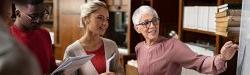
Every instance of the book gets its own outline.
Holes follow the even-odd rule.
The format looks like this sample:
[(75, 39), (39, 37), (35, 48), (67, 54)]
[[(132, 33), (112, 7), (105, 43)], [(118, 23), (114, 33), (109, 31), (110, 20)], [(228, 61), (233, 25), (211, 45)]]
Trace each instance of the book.
[(227, 29), (229, 28), (225, 27), (216, 27), (216, 32), (227, 32)]
[(216, 17), (220, 17), (231, 16), (241, 16), (241, 10), (239, 9), (230, 9), (222, 12), (218, 12), (216, 15)]
[(191, 22), (190, 23), (189, 28), (193, 29), (197, 29), (198, 23), (198, 6), (193, 6), (191, 10), (190, 11)]
[(216, 31), (216, 34), (226, 37), (227, 37), (228, 32), (224, 32)]
[(218, 12), (223, 12), (228, 10), (230, 8), (226, 7), (223, 7), (225, 8), (218, 9)]
[(208, 15), (209, 13), (208, 18), (209, 18), (208, 21), (208, 31), (212, 32), (216, 32), (216, 21), (215, 23), (216, 19), (216, 15), (218, 8), (217, 10), (217, 6), (209, 6), (209, 11)]
[(198, 16), (197, 23), (197, 29), (199, 30), (203, 30), (204, 26), (208, 24), (206, 22), (205, 24), (205, 19), (207, 19), (207, 15), (206, 17), (208, 10), (207, 11), (205, 6), (200, 6), (198, 7), (198, 11), (197, 18)]
[(200, 30), (205, 31), (215, 32), (216, 30), (216, 22), (215, 22), (216, 20), (217, 6), (185, 6), (184, 9), (183, 18), (184, 16), (183, 21), (183, 28), (196, 29)]
[(217, 27), (240, 27), (240, 21), (226, 21), (224, 22), (216, 22)]
[(206, 6), (202, 8), (203, 13), (202, 14), (203, 17), (201, 18), (198, 19), (202, 19), (202, 30), (207, 31), (208, 31), (208, 27), (209, 15), (209, 8), (210, 7)]
[(183, 17), (184, 15), (183, 28), (188, 28), (190, 23), (190, 15), (189, 17), (190, 13), (190, 8), (192, 7), (186, 6), (184, 7), (184, 11), (183, 15), (184, 13)]
[(216, 28), (216, 34), (226, 37), (232, 37), (239, 36), (240, 28), (241, 27), (229, 27), (225, 28), (224, 29), (222, 28)]
[(216, 7), (219, 9), (224, 8), (228, 6), (228, 4), (223, 4)]
[(216, 22), (222, 22), (235, 21), (240, 21), (241, 20), (241, 16), (228, 16), (224, 17), (216, 18)]

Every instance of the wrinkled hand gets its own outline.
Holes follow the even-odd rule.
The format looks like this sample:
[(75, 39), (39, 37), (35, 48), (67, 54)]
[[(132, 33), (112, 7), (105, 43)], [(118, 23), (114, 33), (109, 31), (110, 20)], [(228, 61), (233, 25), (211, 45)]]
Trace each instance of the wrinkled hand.
[(238, 49), (238, 45), (233, 43), (232, 41), (229, 41), (225, 43), (223, 47), (222, 47), (220, 51), (222, 53), (220, 55), (223, 60), (229, 60), (233, 57), (235, 53)]
[(107, 72), (100, 74), (101, 75), (115, 75), (115, 73), (113, 72)]

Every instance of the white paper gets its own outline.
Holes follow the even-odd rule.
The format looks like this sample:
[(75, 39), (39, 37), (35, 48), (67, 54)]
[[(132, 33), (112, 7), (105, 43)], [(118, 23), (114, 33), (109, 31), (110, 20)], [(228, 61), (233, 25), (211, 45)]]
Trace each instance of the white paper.
[(93, 59), (94, 55), (81, 55), (83, 56), (70, 57), (66, 58), (64, 62), (55, 70), (50, 74), (53, 75), (58, 72), (67, 70), (67, 72), (73, 72), (77, 70), (77, 69), (81, 67), (81, 65), (82, 65), (89, 61), (89, 59), (90, 61), (92, 57)]
[(106, 62), (107, 67), (106, 72), (110, 72), (110, 62), (115, 58), (116, 54), (114, 53)]

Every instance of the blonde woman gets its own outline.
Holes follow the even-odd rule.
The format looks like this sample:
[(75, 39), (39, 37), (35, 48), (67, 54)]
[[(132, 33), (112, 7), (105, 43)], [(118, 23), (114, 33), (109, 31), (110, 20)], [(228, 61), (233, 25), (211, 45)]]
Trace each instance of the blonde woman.
[(64, 59), (68, 57), (72, 57), (76, 56), (93, 54), (95, 55), (90, 61), (85, 64), (78, 70), (76, 74), (79, 75), (99, 75), (97, 74), (104, 75), (122, 75), (124, 71), (123, 70), (122, 66), (120, 64), (119, 59), (118, 48), (115, 42), (111, 40), (102, 37), (100, 36), (104, 35), (109, 25), (108, 21), (109, 19), (109, 15), (107, 7), (105, 3), (97, 0), (96, 0), (85, 3), (81, 7), (81, 26), (83, 30), (84, 34), (81, 38), (70, 45), (67, 48), (64, 55)]

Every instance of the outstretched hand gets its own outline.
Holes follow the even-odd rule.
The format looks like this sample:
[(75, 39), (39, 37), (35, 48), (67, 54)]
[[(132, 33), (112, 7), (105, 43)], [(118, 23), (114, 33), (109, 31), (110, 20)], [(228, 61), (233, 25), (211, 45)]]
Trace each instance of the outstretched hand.
[(220, 54), (222, 59), (225, 60), (230, 60), (234, 55), (238, 49), (238, 45), (233, 43), (232, 41), (229, 41), (225, 43), (223, 47), (222, 47), (220, 51), (222, 53)]

